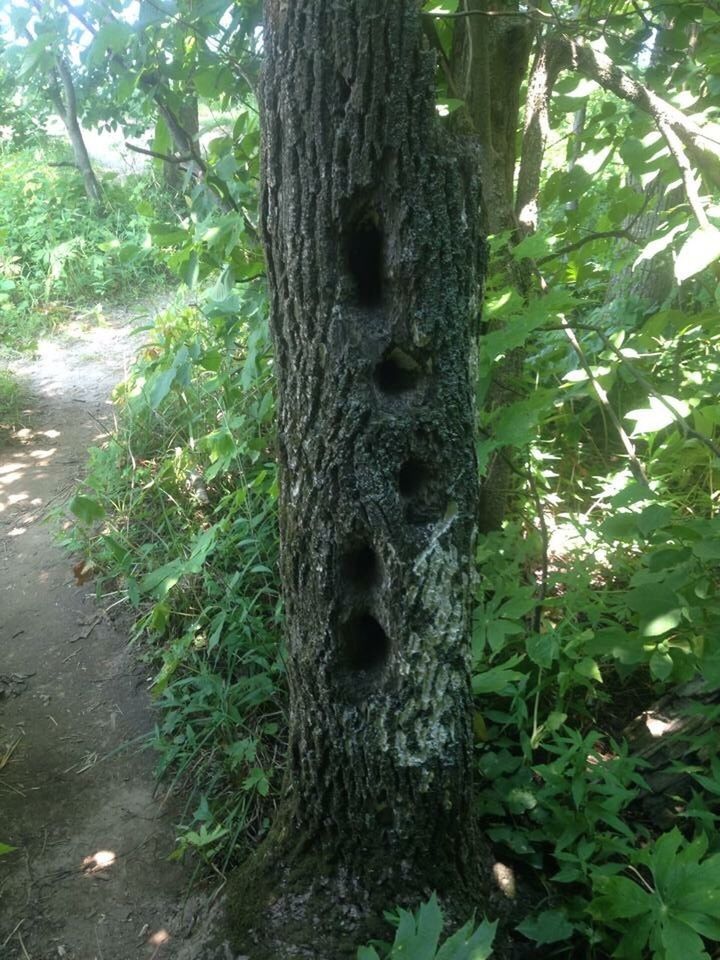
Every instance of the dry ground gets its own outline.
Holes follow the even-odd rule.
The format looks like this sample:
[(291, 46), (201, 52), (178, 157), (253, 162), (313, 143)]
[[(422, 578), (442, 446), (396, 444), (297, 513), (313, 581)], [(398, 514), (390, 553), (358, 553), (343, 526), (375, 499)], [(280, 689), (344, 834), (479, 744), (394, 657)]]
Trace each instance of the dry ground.
[(95, 601), (92, 583), (77, 585), (71, 559), (54, 543), (55, 524), (45, 522), (49, 511), (64, 502), (82, 473), (88, 447), (97, 442), (112, 424), (111, 388), (120, 380), (135, 348), (132, 312), (115, 311), (105, 323), (74, 321), (62, 334), (42, 342), (36, 357), (15, 366), (28, 398), (20, 423), (0, 434), (0, 841), (15, 846), (17, 851), (0, 859), (0, 956), (4, 960), (66, 958), (70, 960), (164, 960), (178, 955), (188, 920), (179, 911), (190, 880), (189, 869), (166, 859), (173, 847), (173, 809), (155, 789), (152, 756), (138, 748), (152, 724), (147, 673), (128, 656), (126, 624)]

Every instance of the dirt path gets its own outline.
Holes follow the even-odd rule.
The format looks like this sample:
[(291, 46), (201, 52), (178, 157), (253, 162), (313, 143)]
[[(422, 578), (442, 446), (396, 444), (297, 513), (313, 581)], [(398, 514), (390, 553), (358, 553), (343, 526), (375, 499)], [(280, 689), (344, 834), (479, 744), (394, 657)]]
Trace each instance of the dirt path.
[(138, 752), (137, 740), (152, 727), (146, 674), (127, 657), (127, 632), (94, 603), (92, 584), (76, 585), (70, 560), (53, 541), (53, 525), (42, 523), (49, 509), (62, 502), (82, 474), (88, 448), (112, 423), (112, 409), (106, 397), (121, 377), (135, 346), (128, 315), (115, 313), (106, 325), (87, 327), (77, 321), (60, 336), (42, 344), (37, 359), (15, 367), (31, 398), (24, 428), (0, 439), (0, 841), (14, 845), (18, 851), (0, 859), (0, 956), (5, 960), (129, 960), (174, 957), (179, 947), (173, 931), (181, 927), (177, 914), (189, 881), (189, 871), (165, 859), (173, 846), (172, 812), (153, 796), (152, 755)]

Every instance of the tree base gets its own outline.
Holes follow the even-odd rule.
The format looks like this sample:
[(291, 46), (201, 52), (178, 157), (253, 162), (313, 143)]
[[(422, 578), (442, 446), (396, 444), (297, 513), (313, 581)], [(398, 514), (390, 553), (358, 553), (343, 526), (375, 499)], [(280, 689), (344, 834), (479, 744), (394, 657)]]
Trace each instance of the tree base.
[[(486, 849), (476, 853), (462, 868), (437, 856), (430, 862), (414, 862), (394, 856), (387, 850), (366, 851), (348, 861), (348, 850), (331, 857), (321, 843), (301, 842), (289, 847), (287, 831), (277, 827), (245, 865), (234, 874), (227, 887), (226, 912), (229, 940), (236, 954), (254, 960), (355, 960), (357, 948), (373, 939), (392, 940), (393, 932), (383, 913), (399, 905), (413, 911), (435, 891), (441, 903), (450, 931), (466, 922), (472, 916), (499, 919), (503, 929), (515, 924), (527, 911), (527, 903), (521, 907), (518, 898), (508, 900), (493, 879), (493, 859)], [(499, 959), (521, 956), (511, 946), (499, 944), (493, 955)]]

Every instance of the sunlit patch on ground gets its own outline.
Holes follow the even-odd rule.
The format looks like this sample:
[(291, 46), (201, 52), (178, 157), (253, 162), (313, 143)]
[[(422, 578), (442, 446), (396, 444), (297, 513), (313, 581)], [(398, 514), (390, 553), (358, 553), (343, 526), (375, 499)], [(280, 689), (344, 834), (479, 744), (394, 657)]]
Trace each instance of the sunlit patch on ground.
[(98, 851), (94, 854), (86, 856), (82, 862), (85, 873), (96, 873), (97, 871), (104, 870), (114, 865), (117, 858), (114, 851), (102, 849)]

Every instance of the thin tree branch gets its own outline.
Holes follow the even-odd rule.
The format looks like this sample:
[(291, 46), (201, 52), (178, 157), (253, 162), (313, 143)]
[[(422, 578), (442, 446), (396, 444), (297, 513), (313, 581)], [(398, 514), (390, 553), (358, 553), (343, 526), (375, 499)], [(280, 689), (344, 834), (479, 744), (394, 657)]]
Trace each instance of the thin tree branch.
[(126, 148), (134, 152), (152, 157), (173, 164), (187, 163), (194, 159), (192, 155), (181, 156), (164, 154), (156, 151), (135, 145), (126, 140), (124, 144)]
[(558, 249), (540, 258), (535, 261), (537, 266), (541, 266), (546, 263), (575, 251), (587, 244), (598, 240), (615, 238), (620, 239), (624, 239), (635, 244), (639, 244), (638, 238), (633, 237), (627, 229), (618, 229), (616, 230), (600, 231), (588, 234), (576, 241)]
[(575, 332), (567, 321), (562, 317), (561, 325), (577, 356), (602, 406), (615, 428), (629, 459), (630, 469), (636, 481), (645, 486), (649, 486), (648, 480), (631, 439), (625, 430), (609, 400), (607, 393), (595, 376)]
[(540, 529), (542, 544), (542, 556), (541, 577), (537, 600), (533, 614), (533, 631), (539, 635), (541, 629), (543, 608), (547, 593), (547, 588), (549, 569), (548, 557), (549, 553), (549, 534), (537, 482), (530, 467), (528, 467), (527, 478), (535, 505)]
[(701, 200), (695, 179), (694, 173), (680, 139), (668, 122), (663, 119), (658, 118), (657, 123), (677, 164), (680, 169), (688, 201), (699, 224), (702, 228), (710, 230), (711, 226)]
[(720, 458), (720, 447), (709, 438), (692, 427), (687, 420), (656, 388), (621, 351), (603, 331), (589, 324), (575, 323), (570, 325), (575, 328), (591, 331), (599, 336), (606, 348), (613, 352), (627, 368), (635, 379), (656, 399), (668, 410), (684, 434), (698, 440), (717, 457)]
[(586, 235), (578, 240), (563, 247), (537, 260), (535, 265), (540, 266), (556, 258), (575, 251), (590, 242), (601, 239), (618, 238), (636, 244), (642, 242), (635, 238), (630, 232), (643, 215), (650, 201), (650, 197), (648, 193), (644, 198), (641, 208), (625, 228), (614, 230), (593, 232)]

